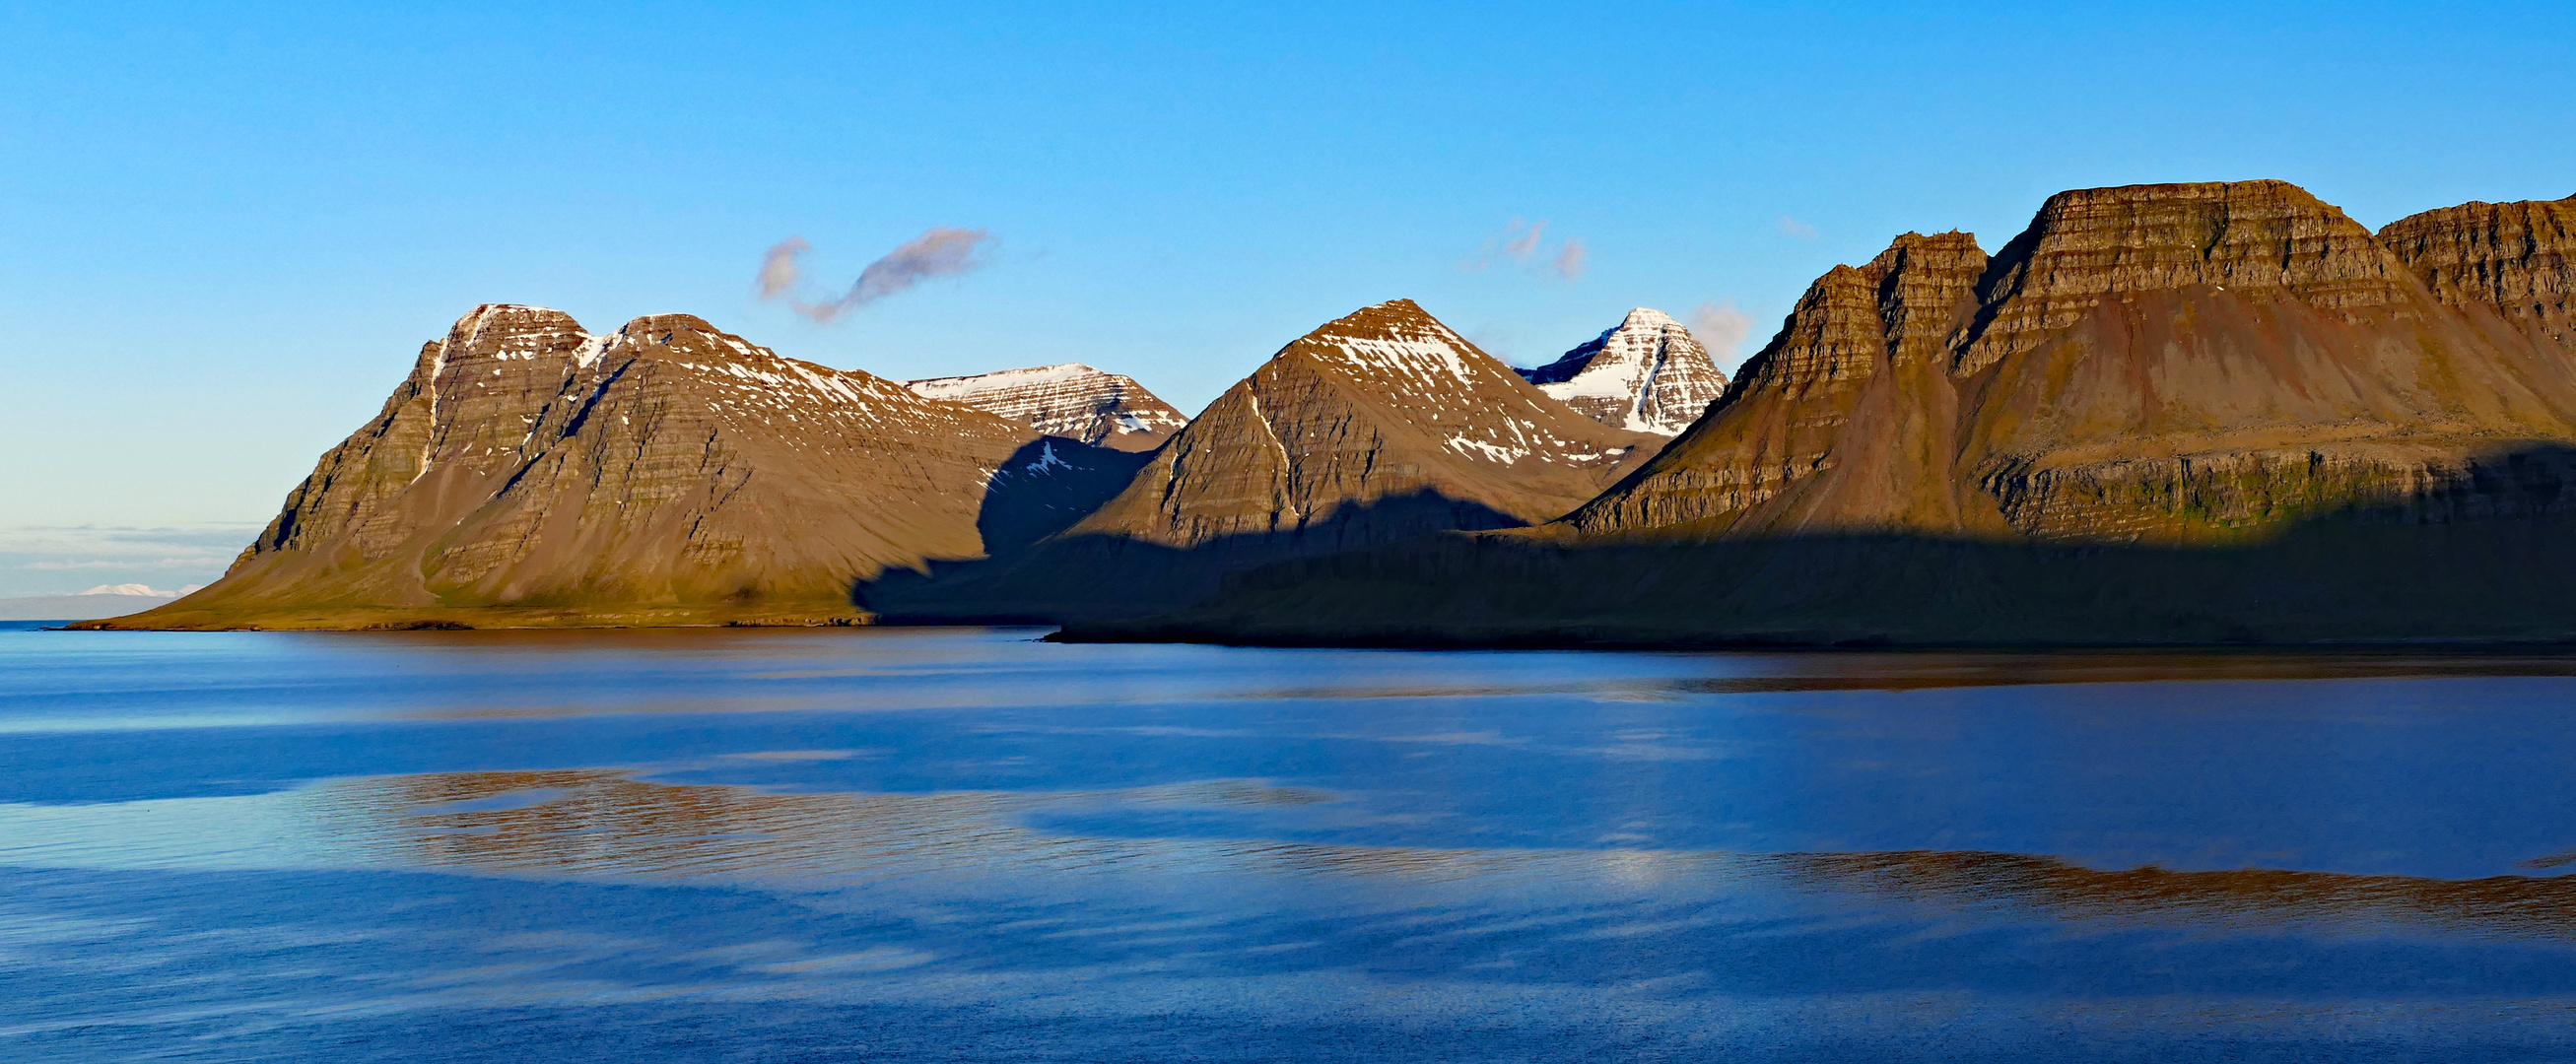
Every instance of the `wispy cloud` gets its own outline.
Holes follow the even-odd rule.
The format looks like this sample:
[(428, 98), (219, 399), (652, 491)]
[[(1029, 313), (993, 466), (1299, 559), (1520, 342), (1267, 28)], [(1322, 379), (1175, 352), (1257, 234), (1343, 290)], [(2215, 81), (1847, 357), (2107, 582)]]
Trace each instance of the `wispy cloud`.
[[(869, 264), (845, 294), (836, 299), (814, 303), (792, 300), (795, 311), (817, 322), (828, 323), (853, 310), (914, 287), (927, 280), (970, 273), (986, 265), (979, 254), (993, 239), (987, 231), (979, 229), (932, 227)], [(791, 237), (768, 250), (754, 284), (763, 301), (787, 294), (802, 276), (801, 258), (811, 247), (801, 238)]]
[(766, 253), (756, 280), (756, 289), (761, 300), (774, 299), (790, 290), (801, 276), (800, 257), (810, 249), (810, 245), (800, 237), (793, 236), (771, 247)]
[(1784, 214), (1779, 220), (1778, 227), (1782, 233), (1797, 239), (1815, 239), (1819, 233), (1815, 227)]
[(1586, 268), (1588, 249), (1579, 238), (1569, 238), (1554, 257), (1549, 266), (1549, 271), (1558, 278), (1569, 282), (1578, 279)]
[(1750, 336), (1752, 325), (1750, 317), (1735, 306), (1731, 299), (1723, 303), (1704, 302), (1690, 312), (1688, 327), (1695, 338), (1715, 356), (1723, 360)]
[(1553, 253), (1533, 265), (1532, 260), (1541, 255), (1549, 223), (1546, 219), (1530, 222), (1514, 217), (1501, 232), (1489, 236), (1475, 254), (1461, 263), (1461, 269), (1470, 272), (1484, 271), (1500, 260), (1527, 265), (1557, 279), (1570, 281), (1580, 276), (1586, 265), (1588, 249), (1580, 238), (1565, 238)]

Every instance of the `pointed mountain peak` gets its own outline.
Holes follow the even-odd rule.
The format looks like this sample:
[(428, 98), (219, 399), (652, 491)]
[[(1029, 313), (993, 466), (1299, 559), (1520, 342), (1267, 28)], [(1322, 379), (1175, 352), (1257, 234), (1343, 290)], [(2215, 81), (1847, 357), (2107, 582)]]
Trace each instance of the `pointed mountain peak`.
[(1516, 371), (1546, 394), (1591, 419), (1615, 427), (1667, 436), (1679, 433), (1725, 390), (1726, 379), (1703, 347), (1684, 326), (1665, 313), (1649, 308), (1634, 308), (1617, 325), (1538, 369)]
[(1382, 339), (1399, 340), (1429, 337), (1456, 339), (1455, 333), (1411, 299), (1395, 299), (1366, 307), (1321, 325), (1300, 340), (1339, 339)]
[(1514, 378), (1516, 373), (1406, 298), (1373, 305), (1326, 323), (1285, 346), (1273, 358), (1273, 364), (1301, 360), (1347, 375), (1392, 381), (1403, 380), (1402, 390), (1452, 391), (1494, 378)]

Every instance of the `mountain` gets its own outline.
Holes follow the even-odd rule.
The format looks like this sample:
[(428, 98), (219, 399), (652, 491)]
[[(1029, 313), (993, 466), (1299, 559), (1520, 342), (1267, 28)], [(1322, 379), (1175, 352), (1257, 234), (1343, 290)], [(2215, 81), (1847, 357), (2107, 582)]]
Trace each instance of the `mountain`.
[(1030, 426), (1042, 433), (1129, 452), (1151, 451), (1187, 423), (1187, 418), (1126, 375), (1108, 373), (1077, 362), (976, 375), (908, 381), (905, 386), (926, 397), (969, 405)]
[(1669, 436), (1680, 433), (1722, 393), (1728, 381), (1701, 345), (1681, 324), (1659, 311), (1636, 307), (1618, 325), (1540, 368), (1517, 371), (1542, 391), (1588, 417), (1614, 427)]
[(88, 596), (100, 595), (146, 597), (172, 599), (198, 589), (199, 585), (190, 585), (178, 591), (168, 592), (159, 591), (139, 582), (110, 585), (99, 585), (74, 594)]
[(982, 523), (1036, 522), (1041, 535), (1098, 500), (1062, 498), (1070, 474), (1108, 463), (1121, 484), (1133, 461), (956, 403), (927, 399), (892, 381), (782, 357), (685, 314), (639, 317), (609, 335), (590, 336), (567, 314), (531, 306), (483, 305), (427, 345), (377, 416), (326, 455), (220, 581), (168, 606), (115, 627), (320, 627), (711, 623), (848, 623), (861, 617), (848, 597), (852, 583), (888, 568), (982, 554)]
[(1445, 530), (1506, 528), (1552, 520), (1586, 501), (1661, 445), (1656, 436), (1603, 426), (1553, 400), (1408, 300), (1394, 300), (1336, 319), (1287, 344), (1166, 443), (1123, 490), (1082, 521), (1026, 555), (917, 582), (901, 576), (862, 592), (870, 607), (896, 616), (1053, 618), (1151, 612), (1201, 597), (1225, 571), (1256, 562), (1372, 545)]
[(2377, 235), (2439, 300), (2470, 313), (2492, 312), (2540, 341), (2576, 349), (2576, 197), (2553, 201), (2526, 201), (2496, 204), (2477, 202), (2415, 214), (2384, 227)]
[(140, 594), (91, 591), (65, 595), (24, 596), (0, 598), (0, 621), (82, 621), (130, 615), (168, 604), (172, 597), (163, 593)]
[(2576, 520), (2576, 353), (2553, 339), (2565, 259), (2541, 234), (2558, 205), (2454, 208), (2395, 224), (2393, 246), (2305, 191), (2277, 180), (2076, 190), (2057, 195), (1991, 260), (1967, 234), (1904, 235), (1868, 264), (1823, 275), (1710, 412), (1610, 490), (1548, 527), (1428, 541), (1271, 566), (1241, 575), (1223, 598), (1177, 619), (1090, 627), (1089, 635), (1301, 641), (2006, 642), (2576, 637), (2576, 563), (2563, 546)]

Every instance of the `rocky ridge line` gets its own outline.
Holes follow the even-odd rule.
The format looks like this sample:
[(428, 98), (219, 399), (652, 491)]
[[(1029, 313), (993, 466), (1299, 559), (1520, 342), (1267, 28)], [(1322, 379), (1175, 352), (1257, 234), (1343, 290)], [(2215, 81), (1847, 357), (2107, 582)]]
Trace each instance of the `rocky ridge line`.
[(1187, 418), (1129, 376), (1105, 372), (1078, 362), (974, 375), (907, 381), (904, 385), (924, 397), (962, 403), (1026, 424), (1042, 433), (1129, 452), (1151, 451), (1189, 422)]

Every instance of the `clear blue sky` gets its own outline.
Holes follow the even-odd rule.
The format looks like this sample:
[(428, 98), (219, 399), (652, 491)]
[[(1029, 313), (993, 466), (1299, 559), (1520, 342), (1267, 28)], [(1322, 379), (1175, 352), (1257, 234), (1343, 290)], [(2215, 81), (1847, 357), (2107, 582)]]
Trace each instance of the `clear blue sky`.
[[(1076, 359), (1129, 373), (1193, 411), (1296, 334), (1362, 304), (1410, 296), (1507, 359), (1532, 364), (1608, 327), (1626, 308), (1734, 303), (1755, 319), (1749, 354), (1818, 272), (1873, 256), (1896, 232), (1966, 228), (1997, 248), (2053, 190), (2150, 181), (2285, 177), (2374, 226), (2427, 206), (2576, 194), (2576, 20), (2562, 4), (2419, 5), (1977, 6), (1971, 14), (1835, 6), (1302, 4), (1169, 7), (942, 3), (913, 6), (439, 6), (9, 5), (0, 15), (0, 304), (14, 325), (0, 336), (0, 595), (136, 580), (166, 587), (211, 578), (322, 452), (373, 413), (422, 343), (478, 301), (543, 303), (602, 331), (643, 312), (690, 311), (794, 357), (907, 378)], [(752, 295), (763, 249), (801, 235), (818, 296), (931, 226), (984, 228), (995, 237), (980, 272), (933, 281), (820, 326)], [(1516, 219), (1549, 223), (1537, 256), (1464, 269)], [(1540, 268), (1569, 236), (1588, 251), (1579, 277)]]

